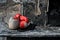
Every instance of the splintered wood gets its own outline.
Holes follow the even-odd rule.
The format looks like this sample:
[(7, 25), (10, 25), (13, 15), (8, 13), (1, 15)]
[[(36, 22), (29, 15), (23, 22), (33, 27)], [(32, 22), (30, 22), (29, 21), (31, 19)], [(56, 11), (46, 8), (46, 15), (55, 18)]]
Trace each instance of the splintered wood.
[(41, 10), (39, 6), (40, 2), (40, 0), (36, 0), (36, 6), (35, 11), (36, 9), (35, 13), (36, 11), (35, 15), (40, 15), (41, 14)]

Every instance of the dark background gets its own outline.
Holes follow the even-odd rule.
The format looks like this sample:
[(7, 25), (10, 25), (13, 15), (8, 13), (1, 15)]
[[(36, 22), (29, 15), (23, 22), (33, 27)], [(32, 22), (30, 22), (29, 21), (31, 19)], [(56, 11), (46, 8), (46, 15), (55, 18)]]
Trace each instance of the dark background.
[(8, 40), (60, 40), (60, 37), (38, 37), (26, 38), (27, 37), (23, 38), (24, 37), (17, 38), (11, 37), (13, 38), (8, 38)]

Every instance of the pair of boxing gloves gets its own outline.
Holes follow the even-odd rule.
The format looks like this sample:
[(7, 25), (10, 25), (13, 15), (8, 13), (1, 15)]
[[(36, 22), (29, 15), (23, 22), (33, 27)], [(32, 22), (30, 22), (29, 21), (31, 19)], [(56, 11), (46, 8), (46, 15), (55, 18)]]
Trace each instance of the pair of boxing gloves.
[(17, 29), (18, 27), (22, 29), (26, 28), (27, 26), (28, 28), (29, 22), (29, 21), (27, 17), (22, 15), (18, 13), (9, 19), (9, 24), (8, 22), (9, 26), (9, 29)]

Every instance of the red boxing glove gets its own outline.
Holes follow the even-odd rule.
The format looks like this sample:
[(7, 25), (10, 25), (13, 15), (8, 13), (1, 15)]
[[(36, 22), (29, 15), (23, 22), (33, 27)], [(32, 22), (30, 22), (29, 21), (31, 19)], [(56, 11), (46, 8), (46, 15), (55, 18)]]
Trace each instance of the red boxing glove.
[(20, 28), (23, 29), (27, 27), (28, 26), (27, 22), (23, 21), (20, 21)]
[(28, 23), (29, 22), (27, 17), (23, 16), (20, 16), (20, 20), (23, 21), (27, 22)]

